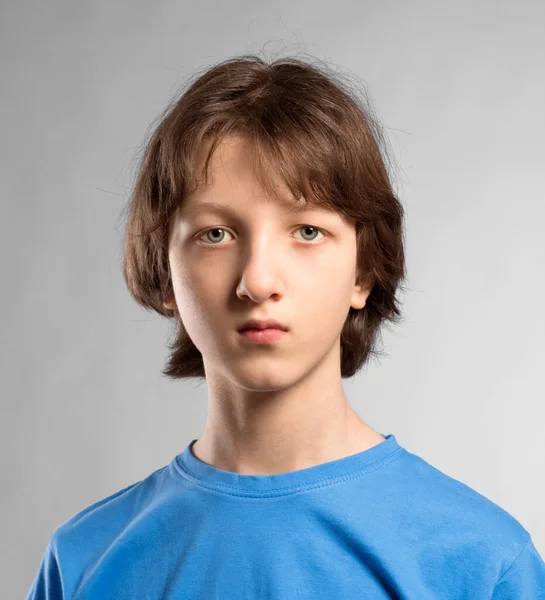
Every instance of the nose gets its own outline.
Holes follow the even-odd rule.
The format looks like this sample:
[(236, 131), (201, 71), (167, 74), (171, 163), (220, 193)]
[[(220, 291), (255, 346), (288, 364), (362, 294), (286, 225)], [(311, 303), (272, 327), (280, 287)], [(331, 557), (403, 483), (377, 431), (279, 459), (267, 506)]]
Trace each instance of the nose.
[(257, 303), (262, 303), (272, 296), (284, 295), (284, 287), (281, 274), (282, 252), (277, 248), (273, 248), (270, 244), (266, 247), (264, 243), (260, 243), (259, 247), (255, 246), (249, 251), (246, 260), (242, 266), (240, 280), (237, 287), (237, 296), (241, 298), (248, 297)]

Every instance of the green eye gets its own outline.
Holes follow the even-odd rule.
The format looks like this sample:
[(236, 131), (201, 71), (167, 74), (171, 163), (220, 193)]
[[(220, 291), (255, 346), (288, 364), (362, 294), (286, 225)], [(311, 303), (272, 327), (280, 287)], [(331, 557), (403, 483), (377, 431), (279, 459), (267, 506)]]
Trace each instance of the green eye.
[[(209, 234), (211, 232), (226, 232), (227, 230), (223, 228), (215, 227), (217, 228), (208, 229), (210, 230), (205, 231), (199, 239), (200, 239), (205, 235)], [(213, 245), (218, 245), (216, 244), (210, 244)]]
[[(230, 234), (227, 229), (220, 227), (215, 227), (208, 230), (202, 233), (198, 239), (204, 241), (206, 245), (220, 245), (214, 242), (218, 242), (222, 241), (221, 236), (214, 235), (214, 238), (208, 237), (208, 242), (202, 239), (203, 237), (208, 235), (213, 232), (226, 232)], [(325, 233), (319, 228), (309, 225), (303, 225), (298, 227), (296, 231), (301, 230), (307, 230), (306, 235), (314, 235), (317, 233), (321, 233), (325, 238)], [(311, 242), (317, 238), (313, 237), (312, 240), (304, 240)], [(312, 230), (312, 233), (308, 234), (308, 230)], [(211, 239), (215, 239), (215, 241), (210, 242)]]
[(302, 229), (309, 230), (314, 230), (314, 232), (318, 232), (322, 233), (321, 230), (313, 226), (307, 225), (305, 225), (300, 227), (299, 226), (298, 230), (304, 230)]

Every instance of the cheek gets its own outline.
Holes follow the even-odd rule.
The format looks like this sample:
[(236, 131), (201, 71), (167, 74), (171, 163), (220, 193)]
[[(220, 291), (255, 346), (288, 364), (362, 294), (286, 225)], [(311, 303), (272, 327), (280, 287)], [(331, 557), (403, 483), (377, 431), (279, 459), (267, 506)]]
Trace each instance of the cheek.
[(325, 332), (341, 330), (348, 314), (354, 286), (352, 274), (348, 274), (340, 269), (332, 269), (319, 275), (303, 279), (297, 287), (297, 304), (301, 307), (300, 314), (305, 323), (311, 328), (318, 326)]
[(230, 284), (228, 280), (228, 273), (224, 270), (212, 269), (201, 263), (197, 269), (185, 264), (179, 263), (173, 266), (173, 282), (174, 290), (181, 317), (187, 329), (203, 326), (214, 322), (215, 316), (220, 310), (224, 312), (224, 308), (227, 304)]
[(219, 268), (218, 264), (202, 261), (198, 268), (190, 269), (186, 270), (186, 279), (188, 287), (191, 291), (193, 296), (196, 301), (212, 305), (224, 303), (225, 299), (232, 290), (233, 284), (229, 269), (225, 268)]
[(202, 354), (206, 354), (210, 352), (209, 346), (214, 329), (214, 319), (217, 296), (211, 286), (212, 282), (201, 274), (187, 270), (179, 269), (173, 276), (173, 285), (180, 318), (189, 337)]

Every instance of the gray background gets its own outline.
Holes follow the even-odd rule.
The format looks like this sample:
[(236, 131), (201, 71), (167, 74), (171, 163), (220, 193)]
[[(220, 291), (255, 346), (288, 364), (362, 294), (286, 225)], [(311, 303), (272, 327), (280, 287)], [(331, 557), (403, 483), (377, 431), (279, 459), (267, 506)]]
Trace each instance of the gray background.
[(0, 216), (2, 276), (1, 394), (2, 492), (2, 597), (15, 598), (27, 594), (52, 531), (81, 509), (161, 468), (203, 431), (207, 407), (206, 384), (170, 382), (159, 374), (167, 355), (168, 322), (139, 308), (130, 298), (121, 277), (122, 212), (133, 180), (136, 153), (150, 124), (194, 71), (244, 51), (281, 56), (308, 53), (366, 83), (398, 163), (396, 187), (407, 209), (408, 293), (404, 295), (405, 324), (383, 334), (387, 357), (343, 385), (354, 408), (375, 430), (394, 434), (402, 445), (499, 504), (528, 528), (540, 553), (545, 556), (544, 336), (545, 250), (545, 150), (545, 11), (543, 2), (436, 2), (218, 2), (37, 2), (2, 3), (0, 42), (2, 67)]

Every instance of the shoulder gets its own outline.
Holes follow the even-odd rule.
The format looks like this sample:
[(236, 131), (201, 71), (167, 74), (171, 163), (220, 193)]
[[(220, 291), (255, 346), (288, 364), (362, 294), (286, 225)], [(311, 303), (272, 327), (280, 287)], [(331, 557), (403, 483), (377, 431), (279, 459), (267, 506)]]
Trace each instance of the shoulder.
[(51, 535), (41, 563), (40, 568), (30, 592), (27, 598), (57, 597), (72, 598), (85, 576), (101, 564), (103, 557), (113, 550), (128, 545), (124, 533), (134, 531), (134, 524), (140, 521), (142, 515), (152, 513), (154, 505), (160, 505), (168, 488), (164, 483), (164, 478), (168, 473), (168, 465), (155, 471), (144, 479), (131, 484), (85, 507), (57, 527)]
[(161, 489), (161, 483), (168, 469), (167, 465), (155, 471), (146, 477), (123, 488), (86, 506), (61, 524), (55, 529), (51, 537), (51, 544), (61, 563), (66, 562), (67, 556), (72, 561), (72, 556), (76, 555), (84, 559), (86, 553), (102, 552), (113, 539), (141, 514), (147, 510), (157, 496)]
[(447, 474), (420, 457), (406, 451), (401, 462), (404, 463), (407, 486), (406, 494), (412, 500), (407, 504), (408, 518), (413, 518), (427, 530), (430, 540), (436, 540), (452, 557), (456, 557), (463, 564), (463, 556), (467, 558), (466, 566), (470, 562), (482, 569), (488, 569), (492, 578), (501, 576), (510, 567), (525, 548), (529, 548), (530, 533), (516, 518), (496, 502), (465, 483)]
[(447, 474), (421, 457), (405, 450), (404, 462), (409, 476), (409, 486), (413, 495), (417, 496), (421, 506), (427, 510), (430, 516), (436, 515), (445, 524), (451, 523), (469, 529), (477, 527), (485, 535), (490, 535), (497, 544), (515, 538), (518, 543), (527, 541), (529, 533), (514, 516), (493, 500), (469, 485)]

